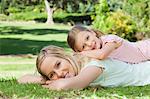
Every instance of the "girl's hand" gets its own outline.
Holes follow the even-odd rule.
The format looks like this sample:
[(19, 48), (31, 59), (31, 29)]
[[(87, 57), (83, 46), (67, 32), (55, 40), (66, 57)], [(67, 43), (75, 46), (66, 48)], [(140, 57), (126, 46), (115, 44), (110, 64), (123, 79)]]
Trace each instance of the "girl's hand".
[(104, 59), (108, 57), (111, 52), (121, 46), (123, 41), (119, 42), (109, 42), (104, 45), (106, 46), (104, 46), (100, 49), (91, 50), (85, 51), (80, 52), (81, 55), (84, 55), (88, 57), (99, 59)]
[(84, 51), (80, 52), (81, 55), (86, 56), (92, 58), (99, 59), (100, 53), (99, 55), (99, 50), (87, 50), (89, 51)]
[(65, 86), (66, 80), (64, 79), (59, 79), (57, 80), (53, 80), (49, 81), (51, 80), (46, 81), (46, 84), (44, 85), (42, 85), (42, 87), (47, 88), (51, 90), (60, 90), (64, 89), (64, 84)]
[(89, 51), (84, 51), (80, 52), (80, 54), (85, 56), (93, 58), (97, 58), (95, 54), (98, 52), (91, 50), (87, 50)]
[(119, 42), (116, 42), (115, 47), (116, 49), (122, 45), (123, 41)]

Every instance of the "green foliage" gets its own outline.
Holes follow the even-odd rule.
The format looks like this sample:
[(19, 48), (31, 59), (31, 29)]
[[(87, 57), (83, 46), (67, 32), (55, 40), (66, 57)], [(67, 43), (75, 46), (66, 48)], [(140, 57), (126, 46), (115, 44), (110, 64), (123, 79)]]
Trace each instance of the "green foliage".
[[(108, 26), (105, 27), (104, 24), (105, 26), (105, 22), (110, 13), (109, 12), (109, 8), (106, 0), (99, 0), (99, 3), (95, 5), (95, 11), (96, 15), (92, 16), (93, 21), (94, 19), (93, 23), (94, 27), (98, 29), (102, 29), (101, 30), (106, 32)], [(107, 25), (109, 25), (108, 23)]]
[[(90, 12), (90, 13), (94, 12), (94, 4), (97, 2), (92, 0), (91, 2), (91, 0), (87, 0), (86, 4), (81, 2), (79, 4), (79, 8), (78, 12), (81, 13), (85, 13)], [(93, 2), (95, 3), (92, 3)]]
[[(83, 13), (81, 14), (85, 13), (94, 12), (94, 4), (98, 3), (97, 2), (97, 0), (71, 0), (65, 1), (67, 0), (62, 0), (61, 5), (62, 3), (61, 7), (60, 5), (58, 7), (58, 5), (55, 7), (60, 8), (64, 10), (68, 13)], [(59, 4), (61, 3), (57, 3)]]
[(150, 31), (150, 1), (148, 0), (129, 0), (131, 1), (127, 1), (123, 2), (123, 9), (121, 10), (125, 11), (132, 16), (132, 21), (133, 19), (136, 23), (137, 29), (138, 32), (142, 32), (146, 34), (148, 34)]
[(106, 1), (108, 0), (100, 0), (98, 4), (95, 5), (96, 16), (92, 16), (93, 22), (93, 27), (97, 29), (101, 30), (106, 33), (110, 33), (118, 35), (122, 37), (131, 41), (134, 41), (138, 38), (135, 38), (135, 34), (141, 32), (147, 35), (150, 30), (150, 4), (149, 0), (133, 0), (125, 1), (127, 0), (122, 1), (118, 0), (109, 0), (109, 2)]
[(8, 17), (6, 15), (2, 14), (0, 14), (0, 19), (1, 21), (5, 21)]
[(10, 13), (14, 13), (21, 12), (21, 9), (15, 7), (11, 7), (6, 10)]
[(20, 12), (25, 10), (22, 10), (26, 8), (26, 6), (27, 6), (31, 5), (30, 6), (32, 5), (33, 6), (41, 4), (42, 5), (43, 4), (43, 0), (1, 0), (0, 5), (1, 5), (0, 8), (0, 13), (8, 15), (11, 13)]
[(57, 17), (61, 18), (64, 18), (69, 15), (71, 14), (69, 14), (62, 9), (58, 9), (53, 13), (53, 17), (59, 18)]
[[(88, 25), (91, 21), (91, 18), (89, 18), (89, 14), (88, 12), (94, 11), (94, 6), (93, 6), (96, 0), (94, 0), (94, 2), (91, 0), (84, 1), (80, 0), (74, 1), (73, 2), (71, 1), (61, 0), (63, 1), (57, 0), (48, 0), (50, 5), (50, 7), (56, 8), (54, 12), (54, 13), (53, 17), (55, 22), (61, 22), (74, 24), (75, 23), (78, 21), (78, 23), (86, 23), (84, 19), (88, 20), (88, 18), (90, 22), (88, 22)], [(1, 15), (0, 20), (8, 20), (6, 21), (13, 20), (25, 20), (23, 21), (35, 20), (37, 22), (45, 22), (47, 18), (47, 14), (45, 10), (45, 7), (44, 0), (43, 1), (31, 0), (22, 0), (24, 1), (15, 0), (17, 1), (13, 0), (12, 1), (6, 0), (4, 3), (8, 3), (6, 1), (7, 1), (11, 2), (7, 4), (7, 9), (6, 7), (3, 11), (7, 12), (7, 17), (2, 16)], [(79, 18), (80, 16), (86, 18), (81, 18), (81, 20), (76, 18), (77, 17)], [(31, 2), (31, 4), (28, 3)]]

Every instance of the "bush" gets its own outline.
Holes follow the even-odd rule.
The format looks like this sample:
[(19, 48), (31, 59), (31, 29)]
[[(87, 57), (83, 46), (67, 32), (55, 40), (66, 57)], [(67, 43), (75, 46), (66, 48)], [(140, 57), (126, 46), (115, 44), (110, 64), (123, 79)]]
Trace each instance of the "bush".
[(99, 3), (95, 5), (96, 15), (92, 16), (93, 21), (94, 20), (92, 24), (93, 24), (93, 27), (102, 31), (106, 33), (106, 34), (109, 33), (115, 34), (120, 36), (131, 41), (135, 41), (137, 39), (135, 35), (138, 33), (148, 34), (148, 33), (150, 30), (150, 9), (150, 3), (148, 3), (148, 0), (133, 0), (127, 1), (113, 0), (109, 0), (109, 2), (106, 1), (108, 0), (99, 0)]
[(124, 2), (123, 1), (123, 6), (122, 10), (125, 11), (132, 16), (132, 21), (133, 19), (136, 23), (137, 28), (136, 28), (138, 32), (141, 32), (145, 34), (146, 35), (148, 35), (150, 31), (150, 1), (148, 0), (130, 0), (127, 2), (128, 1)]
[(0, 14), (0, 20), (2, 21), (6, 21), (8, 18), (6, 15), (2, 14)]

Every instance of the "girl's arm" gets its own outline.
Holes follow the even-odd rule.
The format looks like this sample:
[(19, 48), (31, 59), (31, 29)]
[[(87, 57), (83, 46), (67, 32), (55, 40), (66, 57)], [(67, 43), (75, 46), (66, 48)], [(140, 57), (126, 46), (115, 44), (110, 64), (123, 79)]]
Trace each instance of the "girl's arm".
[(21, 84), (30, 83), (34, 83), (41, 84), (45, 84), (46, 80), (41, 76), (29, 74), (27, 74), (23, 76), (18, 79), (17, 78), (18, 83), (23, 83)]
[(90, 67), (85, 68), (83, 71), (81, 71), (77, 76), (70, 78), (66, 78), (60, 79), (53, 81), (51, 81), (47, 82), (47, 85), (43, 85), (43, 87), (48, 88), (52, 90), (59, 90), (64, 89), (62, 90), (73, 89), (79, 89), (87, 87), (90, 83), (96, 79), (102, 72), (102, 68), (94, 66)]
[(107, 43), (100, 49), (93, 50), (83, 51), (80, 53), (86, 56), (98, 59), (104, 59), (108, 57), (110, 53), (116, 49), (121, 46), (122, 42), (118, 43), (114, 42), (109, 42)]

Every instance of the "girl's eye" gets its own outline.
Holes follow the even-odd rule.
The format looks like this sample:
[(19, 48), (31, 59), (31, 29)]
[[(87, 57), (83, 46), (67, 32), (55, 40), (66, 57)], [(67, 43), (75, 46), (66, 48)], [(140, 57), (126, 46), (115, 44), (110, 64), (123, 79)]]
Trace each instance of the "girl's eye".
[(82, 50), (86, 47), (84, 46), (83, 46)]
[(89, 40), (89, 36), (88, 37), (87, 35), (86, 40)]

